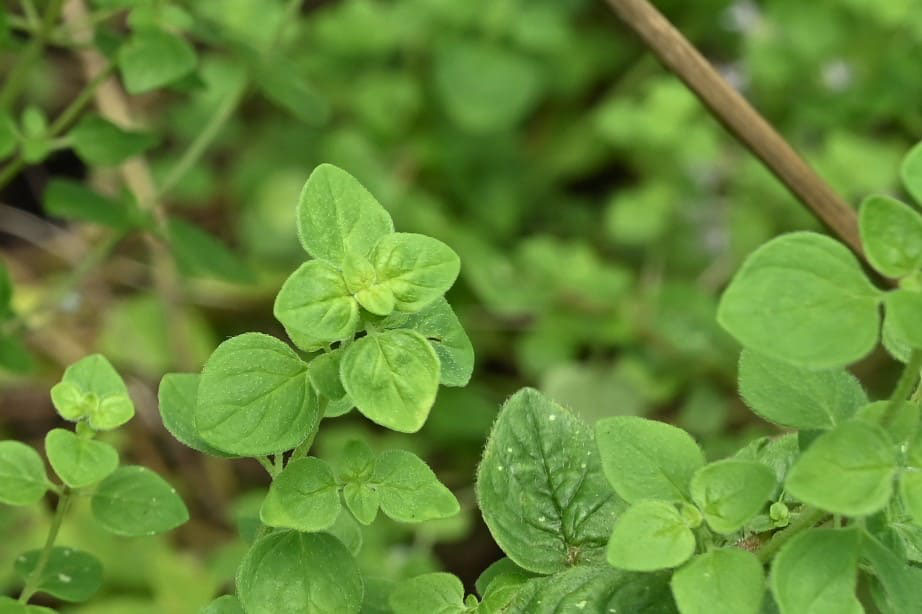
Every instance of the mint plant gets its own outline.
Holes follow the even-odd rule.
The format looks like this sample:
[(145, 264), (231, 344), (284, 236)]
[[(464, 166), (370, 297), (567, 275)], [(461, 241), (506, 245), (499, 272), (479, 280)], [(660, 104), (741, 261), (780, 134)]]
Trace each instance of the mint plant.
[[(478, 473), (477, 494), (485, 522), (508, 558), (485, 571), (476, 587), (478, 595), (465, 596), (461, 582), (446, 573), (425, 574), (399, 584), (390, 595), (390, 607), (399, 614), (434, 612), (679, 612), (683, 614), (787, 614), (879, 611), (892, 613), (916, 611), (922, 601), (922, 574), (917, 545), (922, 534), (922, 432), (919, 428), (922, 397), (922, 213), (889, 196), (871, 196), (860, 207), (860, 234), (869, 263), (882, 275), (898, 279), (898, 288), (881, 289), (869, 279), (855, 256), (835, 240), (809, 231), (775, 237), (748, 257), (722, 295), (717, 315), (719, 323), (743, 345), (738, 382), (743, 399), (759, 417), (794, 432), (755, 440), (731, 457), (708, 462), (694, 438), (678, 427), (640, 417), (622, 416), (601, 419), (592, 427), (533, 388), (522, 390), (505, 403), (490, 435)], [(870, 401), (860, 382), (845, 369), (879, 344), (883, 307), (883, 345), (905, 368), (889, 400)], [(922, 187), (922, 146), (904, 160), (902, 174), (908, 193), (918, 196)]]
[(389, 213), (350, 174), (326, 163), (314, 170), (306, 182), (297, 205), (297, 226), (301, 244), (312, 258), (295, 270), (278, 291), (273, 310), (295, 347), (262, 333), (246, 333), (224, 341), (209, 357), (200, 374), (180, 373), (164, 375), (158, 392), (164, 425), (181, 442), (203, 453), (226, 458), (255, 457), (273, 479), (258, 512), (262, 528), (237, 570), (235, 596), (220, 597), (206, 611), (223, 612), (241, 608), (248, 613), (311, 612), (358, 612), (364, 603), (364, 580), (349, 549), (337, 536), (343, 524), (370, 525), (380, 512), (396, 521), (414, 523), (452, 516), (460, 510), (458, 501), (420, 457), (402, 449), (376, 453), (362, 440), (351, 441), (344, 459), (334, 464), (309, 454), (323, 419), (339, 417), (354, 408), (370, 420), (395, 431), (412, 433), (424, 426), (440, 385), (463, 386), (471, 377), (474, 349), (443, 294), (454, 284), (461, 266), (457, 255), (444, 243), (423, 235), (395, 232)]
[(134, 416), (135, 408), (123, 380), (105, 357), (96, 353), (84, 358), (66, 368), (61, 380), (51, 390), (51, 400), (59, 415), (75, 425), (73, 429), (55, 428), (47, 433), (44, 443), (45, 456), (58, 480), (49, 478), (42, 458), (34, 448), (15, 440), (0, 441), (0, 503), (15, 506), (37, 505), (50, 490), (56, 497), (57, 503), (44, 546), (24, 553), (16, 558), (14, 567), (23, 584), (19, 598), (0, 597), (0, 611), (11, 614), (49, 612), (53, 610), (28, 604), (35, 594), (44, 593), (64, 602), (85, 602), (102, 586), (103, 570), (101, 563), (92, 554), (70, 547), (56, 545), (59, 531), (77, 497), (88, 497), (93, 518), (101, 527), (118, 536), (146, 536), (167, 532), (186, 522), (189, 517), (186, 507), (174, 488), (152, 470), (138, 465), (121, 465), (118, 450), (96, 436), (119, 428)]

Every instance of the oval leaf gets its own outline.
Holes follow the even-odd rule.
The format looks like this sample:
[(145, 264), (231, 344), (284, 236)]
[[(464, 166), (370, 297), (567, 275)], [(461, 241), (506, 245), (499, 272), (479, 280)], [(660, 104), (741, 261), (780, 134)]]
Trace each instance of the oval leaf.
[(681, 614), (760, 614), (765, 591), (765, 579), (762, 564), (752, 552), (734, 548), (711, 551), (696, 557), (687, 565), (678, 570), (672, 577), (671, 587)]
[(727, 459), (706, 465), (697, 471), (692, 479), (690, 489), (692, 499), (702, 512), (707, 523), (715, 532), (727, 534), (735, 532), (741, 528), (760, 511), (776, 489), (777, 484), (774, 472), (765, 465), (752, 461)]
[(641, 501), (630, 508), (619, 517), (614, 526), (607, 550), (607, 561), (616, 568), (631, 571), (654, 571), (678, 566), (687, 560), (694, 552), (696, 541), (694, 535), (672, 503), (659, 501)]
[(859, 215), (859, 225), (861, 240), (867, 259), (876, 270), (889, 277), (898, 278), (912, 274), (922, 267), (922, 216), (911, 207), (895, 199), (880, 195), (869, 196), (862, 202)]
[(470, 380), (474, 366), (474, 349), (461, 323), (444, 297), (441, 297), (434, 302), (401, 322), (400, 327), (412, 329), (424, 336), (433, 346), (441, 364), (440, 375), (440, 383), (445, 386), (465, 386)]
[(922, 349), (922, 309), (922, 293), (904, 289), (890, 291), (885, 297), (885, 329), (889, 330), (890, 334), (902, 343), (908, 345), (910, 349)]
[(285, 281), (275, 300), (273, 312), (277, 320), (282, 323), (291, 339), (304, 351), (314, 351), (328, 345), (334, 341), (350, 338), (354, 335), (359, 321), (359, 307), (347, 289), (342, 274), (328, 263), (320, 260), (313, 260), (303, 264)]
[(183, 524), (189, 519), (188, 510), (174, 488), (153, 471), (141, 466), (123, 466), (107, 477), (94, 492), (91, 501), (92, 512), (97, 522), (112, 533), (125, 536), (144, 536), (166, 532)]
[(334, 524), (341, 509), (338, 487), (332, 469), (322, 460), (312, 457), (306, 457), (291, 461), (279, 475), (275, 477), (260, 510), (260, 519), (267, 526), (289, 528), (305, 532), (314, 532), (326, 530)]
[(320, 408), (315, 394), (307, 379), (305, 363), (283, 342), (264, 334), (248, 333), (226, 340), (217, 348), (205, 364), (200, 380), (194, 418), (195, 429), (206, 442), (225, 452), (245, 456), (255, 456), (276, 453), (294, 448), (304, 440), (316, 422)]
[(17, 506), (31, 505), (41, 500), (47, 490), (47, 479), (43, 462), (38, 453), (31, 447), (18, 441), (8, 440), (0, 442), (0, 503)]
[(392, 450), (380, 454), (375, 461), (371, 481), (373, 488), (378, 494), (381, 510), (392, 519), (404, 522), (417, 522), (453, 516), (460, 511), (459, 503), (450, 490), (441, 483), (426, 463), (414, 454), (403, 450)]
[(460, 271), (460, 259), (452, 249), (440, 241), (424, 235), (405, 233), (386, 234), (375, 246), (370, 258), (376, 271), (377, 284), (386, 287), (394, 297), (396, 310), (415, 313), (440, 297), (452, 286)]
[(406, 330), (392, 330), (381, 333), (371, 334), (358, 340), (348, 347), (342, 359), (340, 371), (344, 388), (361, 413), (376, 423), (396, 431), (411, 433), (418, 431), (424, 425), (435, 399), (440, 379), (440, 365), (436, 353), (428, 341), (417, 332)]
[(72, 432), (64, 429), (54, 429), (46, 435), (45, 442), (46, 453), (51, 466), (64, 483), (73, 488), (80, 488), (95, 484), (117, 469), (119, 461), (118, 451), (109, 444), (79, 436)]
[[(102, 585), (102, 566), (98, 559), (86, 552), (66, 547), (53, 547), (43, 569), (36, 589), (64, 601), (73, 602), (84, 602), (91, 598)], [(15, 571), (25, 580), (33, 573), (41, 555), (41, 550), (32, 550), (18, 557), (14, 564)]]
[(784, 235), (767, 242), (749, 256), (722, 295), (717, 314), (719, 323), (746, 347), (780, 360), (814, 369), (840, 367), (859, 360), (875, 346), (878, 337), (880, 292), (870, 284), (854, 255), (843, 245), (832, 239), (815, 233), (798, 232)]
[(590, 429), (574, 415), (533, 389), (524, 389), (513, 396), (503, 406), (488, 441), (477, 477), (477, 495), (484, 519), (494, 538), (510, 559), (527, 570), (544, 574), (557, 572), (574, 565), (602, 563), (613, 520), (625, 507), (605, 479), (593, 443)]
[(419, 614), (426, 612), (445, 614), (463, 614), (468, 611), (464, 603), (464, 586), (458, 578), (450, 573), (437, 572), (422, 575), (400, 582), (394, 588), (389, 597), (389, 604), (393, 610), (394, 614)]
[(234, 456), (209, 445), (199, 434), (194, 424), (194, 412), (197, 404), (198, 390), (200, 375), (195, 373), (171, 373), (163, 376), (158, 391), (159, 409), (162, 421), (166, 429), (181, 443), (202, 453), (220, 457), (229, 458)]

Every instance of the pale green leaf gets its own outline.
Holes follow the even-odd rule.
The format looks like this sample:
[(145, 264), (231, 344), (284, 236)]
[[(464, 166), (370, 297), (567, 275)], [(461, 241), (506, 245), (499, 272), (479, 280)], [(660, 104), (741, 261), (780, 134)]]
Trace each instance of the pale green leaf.
[(123, 380), (105, 357), (100, 354), (93, 354), (83, 358), (66, 369), (60, 382), (51, 389), (52, 402), (60, 415), (67, 420), (76, 421), (86, 419), (91, 427), (96, 430), (108, 430), (116, 428), (130, 420), (134, 414), (134, 407)]
[(646, 499), (659, 499), (669, 501), (687, 500), (689, 483), (694, 472), (705, 464), (703, 453), (692, 437), (681, 429), (665, 423), (632, 416), (619, 416), (601, 420), (596, 423), (596, 438), (605, 474), (617, 493), (628, 502), (635, 502)]
[(911, 207), (891, 197), (880, 195), (872, 195), (862, 202), (859, 215), (859, 225), (862, 245), (867, 259), (875, 269), (884, 275), (895, 278), (907, 276), (922, 268), (922, 216)]
[(636, 503), (626, 511), (616, 520), (607, 549), (607, 561), (616, 568), (631, 571), (654, 571), (678, 566), (687, 560), (694, 552), (696, 540), (694, 535), (683, 518), (672, 503), (650, 500)]
[(141, 466), (123, 466), (102, 481), (91, 498), (93, 516), (99, 524), (112, 533), (124, 536), (141, 536), (158, 534), (171, 530), (185, 523), (189, 519), (188, 510), (174, 488), (153, 471)]
[(625, 506), (612, 490), (603, 474), (589, 427), (567, 410), (553, 402), (536, 390), (526, 388), (513, 395), (503, 406), (488, 440), (477, 477), (477, 496), (484, 519), (496, 542), (515, 563), (529, 571), (546, 574), (561, 571), (574, 565), (603, 563), (613, 521)]
[(858, 360), (871, 351), (878, 339), (880, 291), (871, 285), (853, 254), (836, 240), (814, 233), (796, 232), (778, 237), (763, 245), (748, 257), (722, 296), (717, 315), (719, 323), (741, 342), (743, 346), (774, 358), (813, 369), (826, 369), (843, 366)]
[(396, 310), (408, 312), (417, 312), (440, 297), (452, 286), (460, 271), (460, 259), (452, 249), (440, 241), (424, 235), (405, 233), (392, 233), (384, 236), (377, 242), (371, 254), (370, 259), (375, 268), (377, 284), (385, 286), (393, 294)]
[(275, 316), (284, 326), (288, 334), (297, 345), (306, 351), (314, 351), (342, 339), (352, 338), (359, 323), (359, 310), (358, 305), (347, 289), (342, 274), (330, 264), (321, 260), (313, 260), (303, 264), (285, 281), (276, 298), (273, 310)]
[(195, 373), (167, 373), (161, 380), (158, 392), (159, 409), (161, 418), (165, 428), (181, 443), (200, 452), (214, 456), (229, 458), (234, 456), (214, 447), (204, 440), (199, 434), (194, 421), (194, 414), (197, 402), (200, 375)]
[(340, 374), (344, 388), (361, 413), (376, 423), (396, 431), (411, 433), (418, 431), (424, 424), (435, 400), (440, 378), (440, 366), (438, 358), (431, 344), (419, 333), (408, 330), (392, 330), (365, 336), (350, 345), (342, 358)]
[(307, 612), (319, 614), (357, 614), (361, 607), (364, 590), (363, 580), (354, 560), (344, 545), (337, 538), (325, 533), (301, 533), (293, 531), (282, 531), (263, 537), (254, 544), (241, 562), (236, 578), (238, 596), (247, 614), (279, 614), (285, 612)]
[(725, 459), (704, 466), (695, 473), (691, 481), (690, 491), (693, 500), (700, 509), (708, 525), (718, 533), (732, 533), (740, 529), (762, 509), (775, 490), (777, 485), (774, 472), (765, 465), (752, 461)]
[(728, 548), (711, 551), (696, 557), (673, 575), (671, 582), (672, 591), (681, 614), (760, 614), (765, 591), (765, 577), (761, 563), (753, 553), (741, 549)]
[(0, 441), (0, 503), (18, 506), (31, 505), (38, 502), (45, 494), (48, 482), (42, 460), (38, 453), (28, 445), (12, 440)]
[(892, 335), (913, 349), (922, 349), (922, 307), (922, 293), (916, 291), (904, 289), (897, 289), (886, 294), (885, 301), (885, 322)]
[(873, 573), (883, 590), (874, 598), (884, 600), (881, 609), (888, 614), (898, 614), (915, 611), (922, 602), (922, 570), (908, 563), (905, 557), (896, 553), (868, 532), (863, 532), (861, 542), (861, 550), (862, 558), (870, 562)]
[(72, 488), (80, 488), (95, 484), (117, 469), (119, 461), (118, 451), (107, 443), (86, 438), (67, 430), (58, 428), (49, 431), (45, 438), (45, 447), (48, 460), (55, 472), (65, 484)]
[(922, 526), (922, 469), (914, 467), (905, 471), (900, 475), (899, 482), (900, 497), (907, 512), (910, 516), (915, 524)]
[(297, 209), (298, 235), (305, 250), (314, 257), (325, 259), (335, 264), (341, 264), (346, 253), (352, 251), (365, 255), (369, 253), (380, 238), (393, 232), (393, 223), (389, 214), (367, 190), (350, 174), (330, 164), (322, 164), (312, 172), (301, 193)]
[(381, 454), (375, 459), (371, 482), (372, 486), (379, 496), (381, 510), (390, 517), (401, 522), (417, 522), (453, 516), (460, 511), (459, 503), (450, 490), (442, 484), (425, 462), (411, 452), (400, 450), (391, 450)]
[(288, 528), (306, 532), (314, 532), (326, 530), (334, 524), (341, 509), (339, 493), (335, 477), (331, 468), (323, 461), (314, 457), (306, 457), (291, 461), (280, 474), (275, 477), (260, 510), (260, 519), (266, 526)]
[(457, 577), (449, 573), (437, 572), (417, 576), (401, 582), (396, 585), (390, 594), (389, 603), (395, 614), (462, 614), (468, 611), (464, 603), (464, 588), (461, 582)]
[(225, 452), (245, 456), (267, 455), (293, 449), (305, 439), (317, 421), (319, 403), (306, 374), (306, 364), (284, 343), (273, 337), (257, 333), (247, 333), (227, 340), (219, 346), (205, 364), (200, 380), (193, 424), (201, 437), (211, 445)]
[(897, 470), (895, 445), (882, 428), (864, 421), (850, 421), (818, 437), (795, 463), (787, 476), (785, 487), (789, 494), (805, 503), (833, 513), (854, 516), (869, 515), (885, 507), (893, 493), (893, 478)]
[(470, 380), (474, 366), (474, 349), (463, 327), (448, 302), (443, 297), (438, 299), (420, 311), (411, 315), (400, 323), (400, 327), (413, 329), (428, 339), (433, 346), (441, 364), (440, 375), (440, 383), (445, 386), (465, 386)]

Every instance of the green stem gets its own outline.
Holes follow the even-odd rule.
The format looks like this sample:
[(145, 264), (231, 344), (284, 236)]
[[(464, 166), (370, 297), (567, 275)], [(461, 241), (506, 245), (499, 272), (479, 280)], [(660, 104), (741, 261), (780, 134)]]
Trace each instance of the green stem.
[(774, 534), (771, 539), (762, 546), (756, 553), (759, 560), (765, 563), (772, 559), (779, 549), (795, 536), (804, 531), (811, 528), (829, 515), (825, 511), (812, 508), (804, 508), (798, 517), (786, 528)]
[(106, 80), (113, 71), (115, 67), (114, 63), (110, 62), (89, 81), (80, 92), (69, 104), (52, 123), (49, 128), (49, 135), (53, 137), (56, 136), (70, 125), (71, 123), (93, 98), (96, 90), (101, 83)]
[(882, 419), (882, 424), (886, 425), (890, 423), (898, 407), (907, 400), (913, 390), (914, 385), (918, 382), (920, 373), (922, 369), (922, 350), (913, 349), (886, 407)]
[(27, 579), (19, 597), (19, 602), (25, 605), (38, 589), (41, 578), (50, 556), (65, 516), (71, 502), (71, 492), (68, 488), (64, 487), (58, 501), (55, 513), (43, 548), (39, 556), (36, 566)]
[(270, 476), (274, 479), (276, 475), (275, 467), (271, 460), (267, 457), (260, 456), (256, 456), (255, 459), (260, 463)]

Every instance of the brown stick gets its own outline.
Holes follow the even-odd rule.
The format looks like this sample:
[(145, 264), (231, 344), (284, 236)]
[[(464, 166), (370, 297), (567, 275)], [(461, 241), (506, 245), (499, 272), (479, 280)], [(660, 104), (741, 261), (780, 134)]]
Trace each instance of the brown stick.
[(820, 177), (743, 97), (729, 85), (686, 38), (660, 13), (646, 0), (606, 0), (614, 12), (633, 30), (670, 70), (674, 72), (697, 96), (720, 122), (771, 170), (776, 177), (859, 256), (863, 256), (855, 211), (839, 194)]

